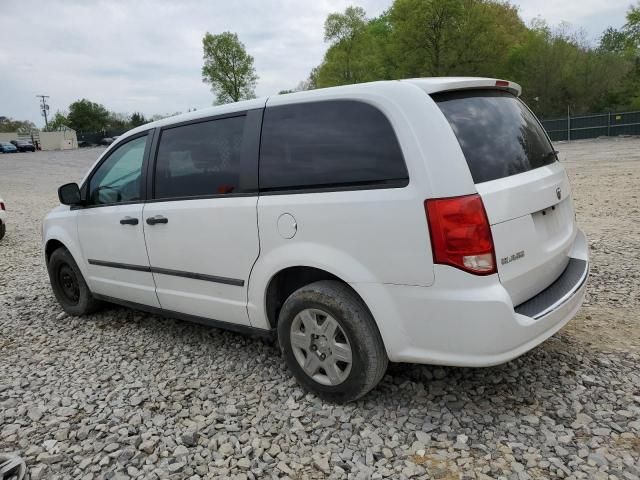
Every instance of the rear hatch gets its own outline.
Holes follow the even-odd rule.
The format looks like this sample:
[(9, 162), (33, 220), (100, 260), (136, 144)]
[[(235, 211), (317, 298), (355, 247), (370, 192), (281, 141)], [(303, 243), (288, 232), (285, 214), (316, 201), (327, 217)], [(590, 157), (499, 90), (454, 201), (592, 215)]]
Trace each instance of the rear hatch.
[(460, 144), (478, 192), (482, 198), (492, 231), (499, 277), (516, 306), (542, 291), (558, 278), (569, 262), (568, 256), (577, 232), (568, 179), (564, 169), (560, 164), (549, 140), (537, 119), (524, 103), (514, 95), (504, 90), (481, 89), (449, 91), (431, 94), (450, 124)]

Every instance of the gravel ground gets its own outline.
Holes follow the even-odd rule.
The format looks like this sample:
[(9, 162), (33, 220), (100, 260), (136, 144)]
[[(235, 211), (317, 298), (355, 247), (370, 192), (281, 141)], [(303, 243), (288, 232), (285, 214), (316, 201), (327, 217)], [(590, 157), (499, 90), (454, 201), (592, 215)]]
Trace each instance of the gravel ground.
[(593, 264), (586, 305), (570, 325), (535, 350), (505, 365), (482, 369), (454, 368), (393, 364), (380, 386), (359, 402), (343, 406), (329, 405), (302, 391), (288, 374), (276, 348), (265, 341), (116, 307), (82, 319), (65, 317), (52, 295), (40, 253), (40, 220), (56, 201), (56, 186), (80, 178), (99, 153), (99, 149), (0, 156), (0, 191), (8, 205), (11, 223), (0, 247), (0, 452), (16, 452), (26, 460), (32, 479), (163, 478), (407, 478), (474, 479), (582, 478), (635, 480), (640, 477), (640, 268), (637, 261), (640, 248), (640, 138), (557, 143), (571, 176), (579, 221), (590, 238)]

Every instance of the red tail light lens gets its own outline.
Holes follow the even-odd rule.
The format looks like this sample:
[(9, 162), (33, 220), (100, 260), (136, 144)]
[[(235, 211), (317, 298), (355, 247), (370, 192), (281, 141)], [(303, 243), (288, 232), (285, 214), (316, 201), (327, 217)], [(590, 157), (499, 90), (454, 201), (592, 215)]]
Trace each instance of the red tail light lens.
[(496, 273), (496, 265), (494, 247), (489, 222), (481, 199), (478, 194), (464, 196), (426, 200), (424, 204), (428, 222), (434, 259), (434, 263), (450, 265), (474, 274), (485, 275)]
[(509, 87), (509, 82), (507, 81), (501, 80), (497, 80), (495, 84), (496, 86), (501, 87)]
[(0, 210), (4, 210), (2, 211), (6, 210), (5, 205), (3, 202), (0, 202)]

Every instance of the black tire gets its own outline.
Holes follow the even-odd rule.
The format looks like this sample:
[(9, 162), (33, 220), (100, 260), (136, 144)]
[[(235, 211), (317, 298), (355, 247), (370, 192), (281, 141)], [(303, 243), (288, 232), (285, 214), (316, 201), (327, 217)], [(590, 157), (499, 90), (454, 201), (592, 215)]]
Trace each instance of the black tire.
[(58, 301), (66, 313), (73, 316), (80, 316), (89, 314), (94, 312), (102, 305), (99, 301), (94, 299), (75, 261), (69, 251), (65, 248), (59, 248), (51, 254), (47, 267), (52, 289)]
[(5, 235), (6, 231), (6, 227), (5, 223), (1, 222), (0, 223), (0, 241)]
[[(363, 301), (346, 285), (338, 281), (326, 280), (306, 285), (290, 295), (285, 302), (280, 312), (277, 327), (279, 344), (288, 367), (302, 386), (325, 400), (337, 403), (344, 403), (356, 400), (363, 396), (376, 386), (385, 374), (388, 364), (388, 359), (384, 345), (375, 322)], [(291, 330), (297, 315), (305, 310), (325, 312), (336, 321), (350, 346), (352, 362), (349, 368), (344, 368), (345, 379), (340, 384), (330, 385), (320, 383), (307, 373), (296, 358), (291, 342)], [(312, 344), (315, 349), (316, 355), (321, 349)], [(332, 354), (330, 348), (327, 354), (330, 358)], [(324, 371), (320, 367), (319, 374)], [(299, 348), (296, 353), (300, 356)], [(316, 318), (322, 318), (321, 314)]]

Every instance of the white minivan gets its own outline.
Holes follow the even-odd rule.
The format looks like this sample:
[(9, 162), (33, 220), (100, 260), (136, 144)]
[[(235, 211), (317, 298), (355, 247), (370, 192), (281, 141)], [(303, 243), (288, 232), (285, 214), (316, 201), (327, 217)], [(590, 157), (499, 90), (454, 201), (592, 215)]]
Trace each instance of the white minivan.
[(587, 240), (576, 224), (568, 177), (539, 121), (519, 98), (521, 88), (513, 82), (482, 78), (426, 78), (342, 86), (245, 101), (176, 116), (138, 127), (118, 138), (100, 157), (79, 185), (71, 183), (59, 188), (60, 204), (44, 221), (44, 251), (53, 290), (64, 310), (73, 316), (91, 313), (102, 302), (111, 302), (176, 318), (277, 338), (286, 363), (302, 385), (325, 399), (343, 403), (361, 397), (382, 379), (389, 361), (462, 366), (487, 366), (502, 363), (521, 355), (554, 334), (574, 316), (582, 303), (589, 268)]

